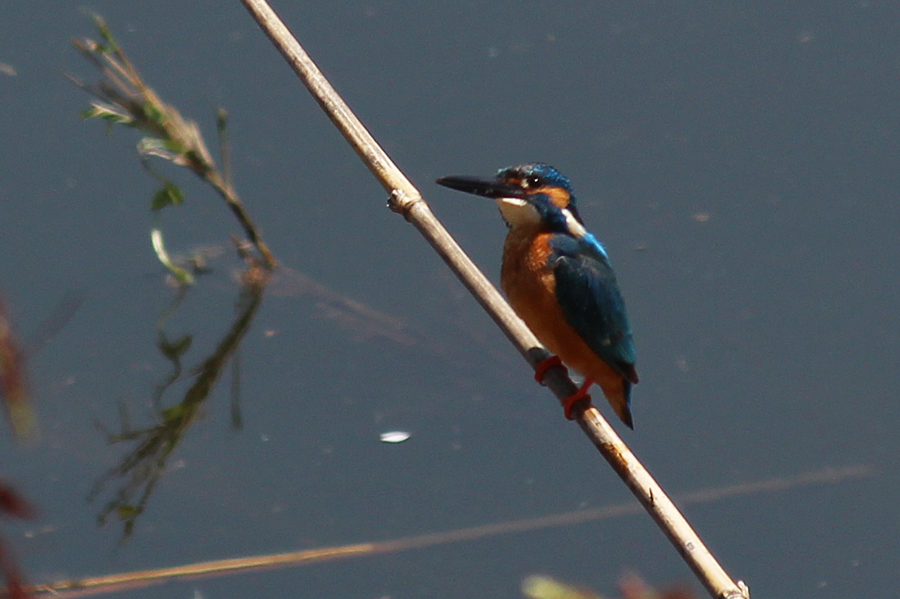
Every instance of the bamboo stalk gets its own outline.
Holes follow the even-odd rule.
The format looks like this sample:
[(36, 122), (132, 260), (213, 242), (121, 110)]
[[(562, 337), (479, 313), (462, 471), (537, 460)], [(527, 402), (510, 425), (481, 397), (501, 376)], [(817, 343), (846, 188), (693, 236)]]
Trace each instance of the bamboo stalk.
[[(390, 195), (389, 208), (403, 216), (416, 227), (479, 302), (533, 368), (549, 355), (492, 285), (467, 256), (433, 214), (419, 192), (391, 160), (334, 89), (278, 16), (264, 0), (241, 0), (251, 14), (329, 117)], [(749, 590), (742, 581), (735, 583), (718, 563), (669, 498), (597, 410), (591, 407), (578, 416), (579, 425), (657, 523), (712, 596), (723, 599), (749, 599)], [(560, 367), (549, 370), (545, 382), (561, 402), (578, 388)]]

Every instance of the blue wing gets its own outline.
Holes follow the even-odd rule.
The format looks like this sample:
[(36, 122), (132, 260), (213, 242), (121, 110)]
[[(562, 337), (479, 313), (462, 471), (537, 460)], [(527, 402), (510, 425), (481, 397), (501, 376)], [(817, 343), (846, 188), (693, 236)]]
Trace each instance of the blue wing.
[(631, 383), (638, 383), (638, 378), (634, 367), (636, 353), (623, 298), (619, 290), (614, 273), (602, 246), (589, 234), (580, 239), (565, 235), (555, 235), (551, 242), (554, 252), (551, 256), (549, 266), (553, 269), (556, 280), (556, 296), (566, 320), (593, 351)]

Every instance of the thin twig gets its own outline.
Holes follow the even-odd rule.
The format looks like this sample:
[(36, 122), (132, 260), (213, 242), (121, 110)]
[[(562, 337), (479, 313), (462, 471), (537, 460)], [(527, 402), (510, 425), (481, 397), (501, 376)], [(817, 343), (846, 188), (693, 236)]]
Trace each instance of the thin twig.
[[(282, 54), (318, 102), (390, 195), (389, 207), (402, 215), (419, 230), (491, 316), (526, 360), (534, 367), (549, 354), (438, 221), (413, 185), (394, 164), (337, 93), (280, 19), (264, 0), (242, 0), (257, 22)], [(713, 597), (735, 599), (749, 597), (749, 591), (742, 582), (735, 583), (718, 563), (669, 498), (596, 409), (590, 407), (580, 415), (579, 422), (583, 430), (661, 528)], [(559, 369), (546, 378), (548, 385), (560, 401), (574, 393), (576, 385)]]

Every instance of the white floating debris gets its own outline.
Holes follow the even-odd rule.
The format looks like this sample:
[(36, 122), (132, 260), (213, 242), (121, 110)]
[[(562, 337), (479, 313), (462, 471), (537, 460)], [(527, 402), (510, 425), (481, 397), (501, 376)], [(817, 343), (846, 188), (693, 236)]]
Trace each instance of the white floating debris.
[(403, 431), (391, 431), (380, 434), (380, 441), (387, 443), (394, 443), (394, 444), (403, 442), (410, 438), (411, 433)]

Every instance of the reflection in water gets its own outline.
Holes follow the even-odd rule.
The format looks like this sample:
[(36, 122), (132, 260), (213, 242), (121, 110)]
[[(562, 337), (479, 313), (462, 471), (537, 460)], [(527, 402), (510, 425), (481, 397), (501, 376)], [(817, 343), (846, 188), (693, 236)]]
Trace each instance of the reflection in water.
[(152, 426), (138, 429), (131, 428), (123, 406), (121, 414), (121, 432), (107, 434), (110, 443), (134, 443), (138, 445), (95, 483), (89, 495), (89, 499), (96, 498), (111, 479), (125, 479), (113, 498), (107, 502), (97, 519), (102, 525), (112, 513), (124, 522), (124, 538), (128, 538), (133, 532), (136, 519), (141, 515), (159, 479), (165, 471), (167, 461), (197, 417), (200, 407), (209, 396), (230, 358), (234, 357), (260, 305), (269, 274), (263, 267), (253, 264), (244, 273), (242, 286), (237, 304), (237, 316), (211, 355), (187, 375), (194, 378), (180, 402), (169, 407), (164, 406), (163, 397), (168, 389), (183, 377), (182, 358), (190, 348), (192, 335), (185, 335), (174, 341), (169, 340), (164, 331), (165, 323), (182, 302), (188, 289), (183, 287), (178, 296), (159, 318), (158, 349), (172, 365), (172, 373), (158, 387), (154, 396), (154, 405), (158, 423)]
[(342, 328), (351, 332), (355, 341), (367, 341), (377, 339), (392, 341), (402, 346), (409, 347), (422, 342), (421, 337), (412, 332), (402, 319), (376, 310), (357, 301), (335, 292), (304, 274), (287, 266), (280, 266), (272, 277), (269, 293), (274, 296), (307, 297), (313, 298), (326, 317), (333, 320)]
[[(165, 471), (168, 459), (196, 418), (201, 404), (208, 398), (230, 358), (237, 377), (237, 350), (257, 311), (264, 291), (276, 296), (311, 297), (327, 317), (346, 330), (358, 341), (390, 342), (397, 348), (413, 349), (417, 352), (453, 362), (459, 358), (410, 328), (402, 319), (379, 311), (336, 292), (296, 270), (280, 265), (272, 275), (261, 265), (250, 260), (251, 265), (236, 276), (242, 284), (236, 318), (212, 354), (187, 375), (193, 378), (193, 383), (178, 403), (167, 407), (164, 400), (166, 393), (186, 376), (183, 362), (192, 345), (193, 335), (188, 333), (172, 339), (165, 331), (166, 324), (177, 311), (192, 287), (180, 286), (176, 297), (158, 318), (157, 348), (171, 365), (171, 371), (153, 392), (153, 406), (157, 421), (153, 426), (132, 428), (126, 408), (120, 405), (120, 432), (104, 431), (110, 444), (131, 443), (136, 445), (119, 463), (99, 478), (88, 495), (91, 500), (99, 496), (112, 479), (122, 479), (121, 485), (97, 517), (102, 525), (113, 515), (124, 523), (124, 538), (132, 536), (137, 518), (142, 514), (157, 483)], [(237, 395), (239, 386), (235, 380), (232, 386), (232, 423), (239, 429), (241, 420)], [(216, 253), (206, 248), (205, 255), (212, 258)]]
[[(511, 371), (506, 368), (498, 368), (498, 364), (507, 365), (520, 363), (508, 352), (494, 352), (485, 346), (490, 344), (480, 330), (469, 329), (461, 325), (454, 328), (453, 333), (460, 337), (451, 341), (426, 334), (400, 317), (385, 313), (335, 291), (299, 271), (280, 264), (267, 288), (267, 294), (278, 297), (310, 298), (325, 317), (342, 329), (349, 332), (353, 341), (367, 343), (386, 342), (394, 349), (441, 363), (449, 370), (467, 373), (482, 373), (487, 377), (507, 376)], [(486, 360), (471, 349), (479, 345), (492, 359)]]

